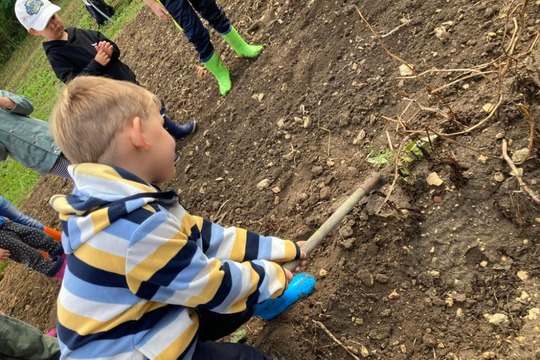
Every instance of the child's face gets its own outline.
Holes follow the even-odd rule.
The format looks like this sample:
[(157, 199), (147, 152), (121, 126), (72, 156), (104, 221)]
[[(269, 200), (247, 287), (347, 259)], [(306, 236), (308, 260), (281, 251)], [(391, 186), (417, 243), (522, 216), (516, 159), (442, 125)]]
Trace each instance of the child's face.
[(151, 183), (161, 183), (169, 181), (174, 177), (175, 171), (174, 162), (175, 148), (176, 144), (174, 138), (163, 128), (164, 120), (157, 107), (151, 111), (147, 119), (143, 123), (143, 128), (146, 128), (145, 132), (147, 139), (151, 144), (150, 154), (151, 166)]
[(40, 35), (46, 38), (50, 41), (55, 40), (59, 40), (63, 39), (64, 35), (64, 24), (62, 19), (56, 14), (54, 14), (49, 21), (45, 29), (41, 31), (38, 31), (34, 29), (30, 29), (30, 33), (34, 35)]

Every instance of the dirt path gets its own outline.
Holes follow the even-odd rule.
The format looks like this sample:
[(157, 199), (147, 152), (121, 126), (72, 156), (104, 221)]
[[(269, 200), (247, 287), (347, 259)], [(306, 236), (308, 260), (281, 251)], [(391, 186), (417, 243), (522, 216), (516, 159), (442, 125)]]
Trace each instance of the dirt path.
[[(123, 51), (123, 59), (133, 67), (141, 82), (164, 99), (172, 116), (180, 122), (195, 116), (200, 128), (194, 136), (177, 144), (181, 157), (175, 181), (169, 185), (180, 190), (186, 209), (226, 225), (242, 226), (258, 232), (296, 239), (306, 239), (375, 167), (365, 159), (381, 162), (381, 170), (391, 183), (360, 203), (315, 253), (306, 271), (317, 275), (318, 283), (314, 294), (271, 323), (253, 319), (246, 328), (248, 341), (280, 359), (484, 359), (535, 359), (540, 354), (538, 340), (540, 205), (534, 199), (540, 192), (538, 124), (540, 79), (538, 71), (538, 3), (519, 1), (390, 1), (376, 2), (358, 1), (246, 2), (233, 0), (222, 3), (236, 26), (247, 38), (267, 46), (258, 60), (237, 59), (223, 41), (213, 33), (214, 44), (231, 71), (234, 87), (226, 98), (220, 97), (212, 77), (199, 71), (195, 52), (173, 26), (158, 22), (148, 10), (141, 13), (135, 23), (127, 27), (117, 41)], [(54, 325), (54, 294), (59, 285), (17, 266), (11, 266), (0, 283), (0, 308), (45, 330)], [(47, 177), (42, 180), (23, 209), (46, 222), (59, 224), (46, 204), (49, 195), (70, 190), (70, 184)], [(432, 153), (416, 151), (416, 160), (411, 162), (411, 142), (434, 133), (444, 134), (431, 142)], [(501, 157), (504, 140), (513, 163), (524, 172), (520, 176), (526, 186), (521, 190), (508, 162)], [(383, 44), (378, 43), (357, 10), (382, 37)], [(256, 185), (266, 178), (270, 185), (260, 191)], [(432, 184), (432, 172), (443, 181), (439, 186)], [(394, 173), (409, 173), (407, 183)]]

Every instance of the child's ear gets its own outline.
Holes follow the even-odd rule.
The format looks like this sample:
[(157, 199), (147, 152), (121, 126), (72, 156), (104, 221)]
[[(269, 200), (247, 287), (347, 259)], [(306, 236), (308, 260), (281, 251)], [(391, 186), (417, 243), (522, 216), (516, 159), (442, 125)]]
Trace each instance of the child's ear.
[(146, 149), (150, 149), (151, 145), (147, 140), (143, 132), (142, 123), (142, 119), (139, 117), (135, 117), (131, 122), (129, 129), (129, 135), (132, 142), (135, 147)]
[(32, 29), (28, 29), (28, 33), (35, 36), (39, 36), (40, 35), (38, 31), (34, 29), (30, 28)]

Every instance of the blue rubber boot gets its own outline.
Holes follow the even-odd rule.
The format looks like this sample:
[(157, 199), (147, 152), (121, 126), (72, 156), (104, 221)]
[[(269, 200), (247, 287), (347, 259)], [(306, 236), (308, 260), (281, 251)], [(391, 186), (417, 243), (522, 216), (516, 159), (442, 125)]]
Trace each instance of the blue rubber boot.
[(306, 273), (302, 273), (294, 276), (288, 287), (280, 297), (273, 299), (269, 299), (255, 306), (254, 316), (267, 320), (274, 319), (286, 310), (292, 305), (301, 299), (311, 294), (314, 290), (316, 282), (315, 278), (311, 275)]

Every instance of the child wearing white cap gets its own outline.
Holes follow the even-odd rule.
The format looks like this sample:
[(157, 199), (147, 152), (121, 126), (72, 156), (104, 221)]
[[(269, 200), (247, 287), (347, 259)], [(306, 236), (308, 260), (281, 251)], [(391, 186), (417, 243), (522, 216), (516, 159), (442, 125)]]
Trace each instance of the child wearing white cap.
[[(97, 31), (77, 29), (72, 27), (64, 28), (64, 23), (57, 13), (61, 8), (47, 0), (17, 0), (15, 4), (15, 11), (18, 21), (33, 35), (42, 36), (47, 39), (43, 44), (46, 55), (56, 75), (62, 82), (67, 83), (76, 76), (83, 75), (105, 76), (113, 79), (127, 81), (138, 84), (135, 73), (126, 64), (119, 60), (120, 50), (116, 44)], [(197, 127), (194, 119), (183, 125), (179, 125), (164, 115), (165, 122), (164, 126), (175, 139), (179, 139), (193, 133)], [(161, 112), (164, 114), (164, 107)]]
[(60, 7), (46, 0), (26, 0), (24, 1), (18, 1), (15, 8), (17, 17), (21, 24), (28, 30), (33, 29), (37, 31), (43, 31), (47, 26), (49, 21), (55, 13), (59, 11)]

